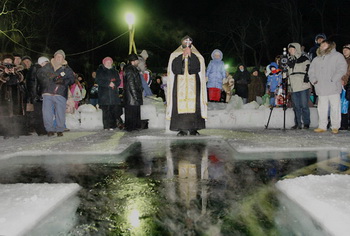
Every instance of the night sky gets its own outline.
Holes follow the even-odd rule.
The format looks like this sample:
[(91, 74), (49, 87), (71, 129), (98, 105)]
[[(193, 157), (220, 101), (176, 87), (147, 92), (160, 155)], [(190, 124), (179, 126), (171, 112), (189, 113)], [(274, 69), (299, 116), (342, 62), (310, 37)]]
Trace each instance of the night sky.
[[(135, 39), (138, 52), (145, 48), (149, 53), (148, 66), (152, 71), (161, 72), (166, 66), (170, 54), (179, 44), (182, 37), (187, 34), (193, 38), (194, 44), (205, 58), (208, 65), (211, 52), (217, 48), (223, 51), (225, 63), (229, 63), (233, 67), (242, 62), (249, 66), (266, 65), (272, 61), (276, 55), (281, 54), (283, 47), (294, 41), (301, 43), (307, 51), (312, 47), (315, 35), (319, 33), (324, 33), (336, 42), (338, 51), (346, 43), (350, 43), (350, 15), (348, 11), (350, 7), (350, 0), (274, 0), (266, 1), (246, 0), (242, 1), (232, 0), (201, 1), (167, 0), (101, 0), (95, 1), (73, 0), (27, 0), (34, 13), (30, 17), (31, 27), (24, 27), (24, 35), (32, 35), (22, 42), (25, 46), (35, 51), (50, 54), (61, 48), (66, 52), (68, 61), (75, 71), (86, 73), (91, 71), (99, 65), (104, 56), (110, 56), (119, 62), (126, 58), (128, 51), (128, 33), (111, 43), (94, 51), (76, 55), (72, 55), (101, 45), (126, 32), (128, 28), (124, 18), (126, 11), (134, 12), (136, 16), (136, 32)], [(40, 57), (39, 53), (29, 52), (16, 46), (11, 46), (17, 50), (30, 55), (34, 58)]]

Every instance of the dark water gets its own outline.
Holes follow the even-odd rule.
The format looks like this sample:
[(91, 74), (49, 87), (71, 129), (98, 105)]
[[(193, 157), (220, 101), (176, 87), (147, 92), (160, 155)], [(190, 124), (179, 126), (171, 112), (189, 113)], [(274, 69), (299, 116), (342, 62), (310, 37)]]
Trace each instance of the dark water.
[(78, 194), (79, 203), (74, 216), (76, 222), (73, 228), (65, 229), (60, 233), (54, 232), (53, 235), (255, 235), (298, 235), (286, 227), (285, 219), (281, 219), (281, 211), (274, 183), (283, 177), (306, 166), (314, 165), (317, 161), (317, 155), (313, 152), (303, 152), (290, 154), (293, 158), (285, 158), (286, 154), (281, 154), (282, 159), (273, 158), (279, 155), (275, 153), (255, 154), (240, 154), (231, 149), (226, 143), (219, 141), (185, 140), (175, 141), (151, 141), (135, 143), (122, 154), (117, 156), (96, 156), (92, 157), (64, 156), (18, 157), (0, 161), (0, 184), (27, 183), (77, 183), (83, 188)]

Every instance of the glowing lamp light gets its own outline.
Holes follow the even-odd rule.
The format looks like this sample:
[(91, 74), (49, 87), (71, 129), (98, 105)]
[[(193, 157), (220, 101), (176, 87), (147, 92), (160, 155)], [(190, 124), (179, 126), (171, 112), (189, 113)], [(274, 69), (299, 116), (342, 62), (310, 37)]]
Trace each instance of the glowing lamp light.
[(140, 225), (140, 218), (139, 220), (140, 215), (139, 211), (135, 209), (133, 209), (130, 213), (128, 218), (130, 223), (132, 227), (139, 227)]
[(132, 13), (126, 13), (125, 18), (127, 23), (130, 29), (132, 26), (135, 22), (135, 15)]

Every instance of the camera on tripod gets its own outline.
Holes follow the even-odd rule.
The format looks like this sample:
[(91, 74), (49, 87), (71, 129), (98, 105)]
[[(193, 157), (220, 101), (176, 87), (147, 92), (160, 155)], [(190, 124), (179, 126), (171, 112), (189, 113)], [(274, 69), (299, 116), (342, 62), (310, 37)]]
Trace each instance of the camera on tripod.
[[(282, 56), (280, 60), (280, 66), (282, 70), (282, 80), (280, 85), (278, 89), (277, 95), (275, 95), (276, 103), (276, 104), (281, 105), (282, 105), (283, 109), (283, 130), (285, 130), (287, 104), (288, 100), (287, 96), (288, 90), (288, 76), (289, 78), (288, 70), (290, 62), (287, 53), (287, 49), (283, 47), (283, 52)], [(267, 124), (266, 124), (265, 128), (267, 129), (270, 121), (271, 116), (274, 106), (273, 106), (269, 109), (271, 109)]]

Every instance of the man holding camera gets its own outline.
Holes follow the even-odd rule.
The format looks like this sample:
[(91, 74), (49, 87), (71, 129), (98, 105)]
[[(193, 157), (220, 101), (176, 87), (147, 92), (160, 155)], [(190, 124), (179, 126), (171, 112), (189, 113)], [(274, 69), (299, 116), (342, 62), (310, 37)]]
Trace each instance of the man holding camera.
[(301, 47), (300, 43), (290, 43), (288, 46), (288, 51), (290, 56), (288, 63), (289, 82), (291, 90), (291, 94), (293, 106), (293, 108), (295, 115), (295, 124), (291, 129), (309, 129), (310, 123), (310, 112), (308, 104), (309, 98), (309, 93), (310, 85), (308, 75), (307, 73), (309, 68), (310, 62), (307, 56), (302, 54)]
[(4, 139), (8, 139), (10, 137), (18, 138), (21, 135), (25, 133), (25, 109), (24, 103), (25, 89), (23, 85), (24, 78), (22, 73), (23, 67), (19, 65), (20, 66), (13, 65), (14, 57), (11, 55), (5, 55), (3, 56), (3, 60), (0, 65), (0, 135), (4, 135)]
[[(38, 79), (42, 82), (43, 88), (43, 115), (44, 125), (46, 130), (49, 137), (54, 135), (55, 132), (57, 132), (57, 136), (63, 136), (63, 132), (65, 128), (65, 120), (66, 104), (68, 93), (68, 87), (74, 83), (74, 77), (73, 70), (69, 67), (65, 58), (65, 54), (63, 50), (59, 50), (54, 54), (54, 58), (52, 58), (50, 63), (48, 63), (43, 67), (39, 69), (37, 75)], [(54, 125), (54, 118), (56, 121), (56, 128)]]
[(341, 118), (340, 99), (340, 94), (342, 90), (342, 76), (346, 74), (347, 70), (347, 63), (342, 54), (336, 51), (336, 44), (330, 40), (324, 40), (317, 51), (317, 57), (312, 62), (308, 73), (310, 78), (310, 82), (314, 85), (318, 96), (318, 107), (319, 123), (318, 128), (313, 131), (320, 133), (327, 131), (328, 117), (328, 111), (330, 108), (330, 114), (332, 133), (337, 134), (340, 127)]

